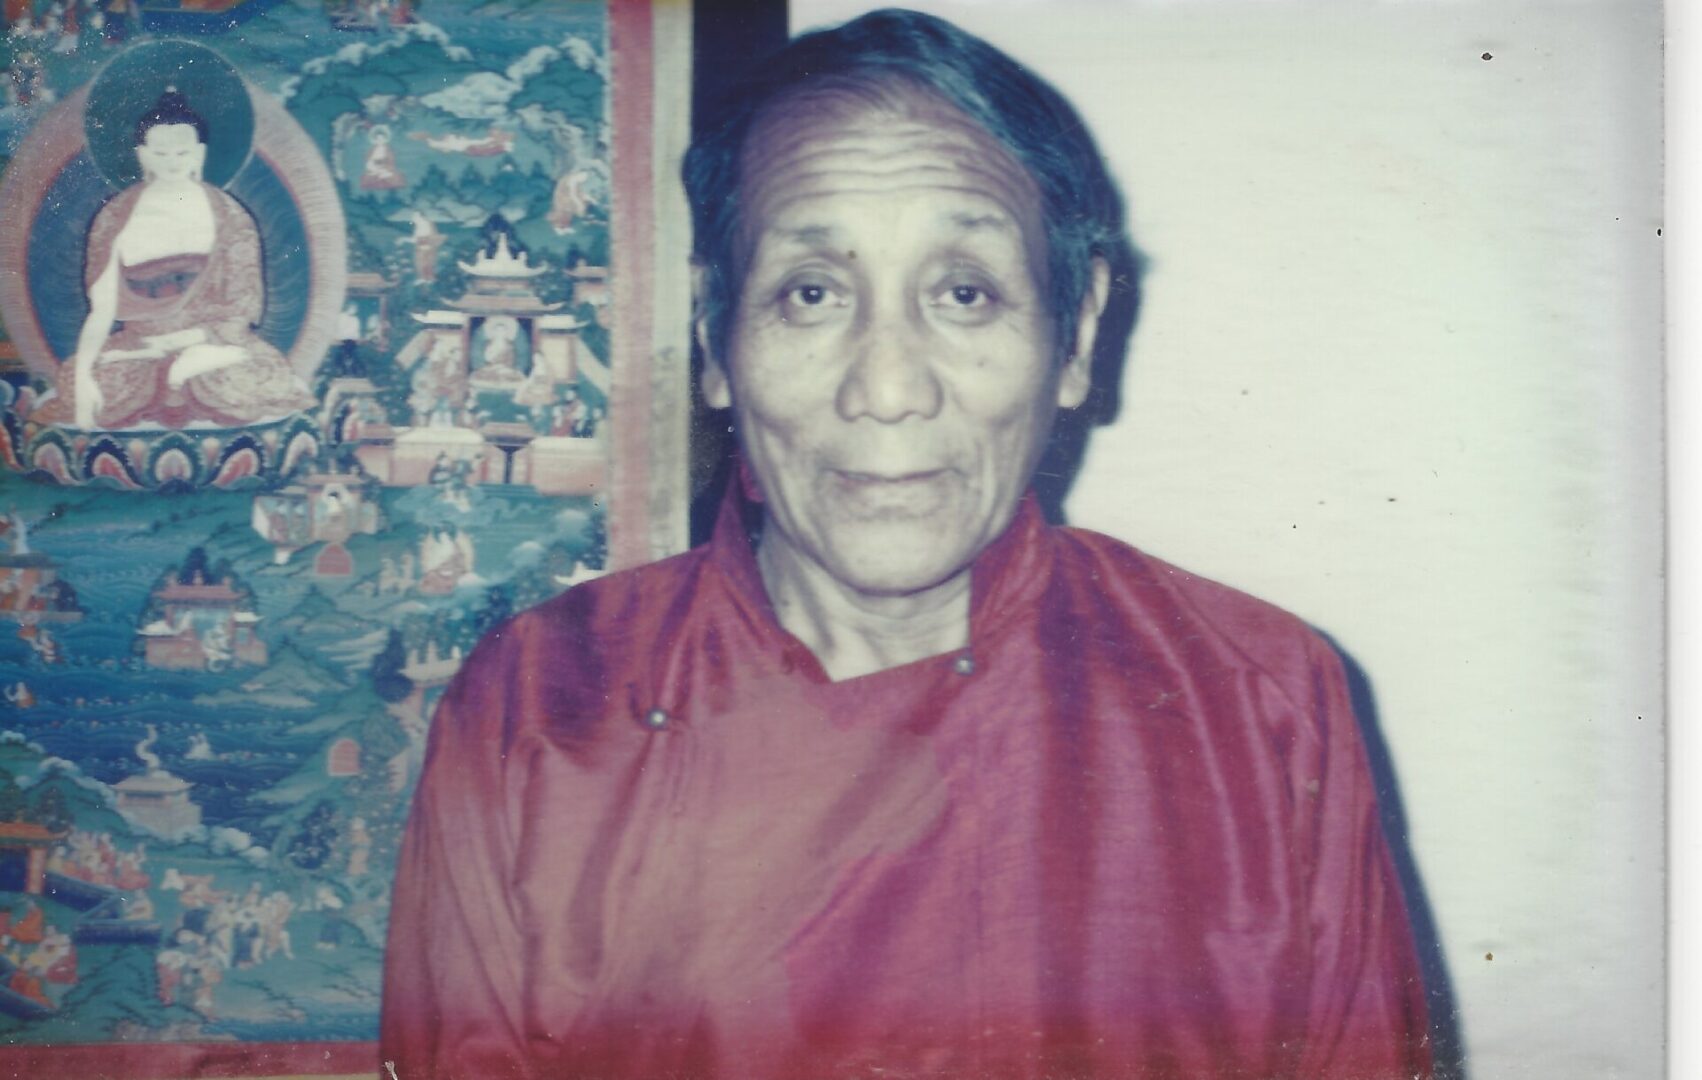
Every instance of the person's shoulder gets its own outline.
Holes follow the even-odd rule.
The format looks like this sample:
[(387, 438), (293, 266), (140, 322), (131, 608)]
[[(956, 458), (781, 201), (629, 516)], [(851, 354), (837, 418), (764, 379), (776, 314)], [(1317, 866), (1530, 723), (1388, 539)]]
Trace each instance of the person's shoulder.
[(521, 611), (487, 633), (475, 651), (475, 658), (525, 656), (542, 651), (566, 662), (589, 653), (603, 654), (622, 650), (626, 645), (645, 640), (670, 607), (692, 588), (705, 560), (705, 550), (700, 548), (654, 562), (581, 581), (552, 598)]
[(1235, 588), (1193, 572), (1148, 553), (1120, 539), (1078, 527), (1061, 527), (1055, 531), (1063, 542), (1060, 546), (1069, 569), (1101, 577), (1109, 576), (1125, 586), (1136, 589), (1153, 602), (1173, 602), (1201, 618), (1223, 626), (1226, 631), (1315, 636), (1300, 618), (1276, 605)]
[(693, 588), (707, 561), (708, 548), (700, 547), (658, 561), (589, 579), (574, 585), (557, 596), (526, 611), (520, 616), (560, 631), (582, 633), (590, 630), (603, 636), (606, 643), (617, 643), (645, 636), (651, 623), (662, 617), (664, 611)]
[(445, 700), (459, 723), (476, 723), (490, 736), (498, 736), (489, 725), (502, 725), (502, 741), (511, 743), (529, 730), (549, 730), (556, 736), (590, 736), (606, 713), (619, 708), (633, 685), (645, 684), (654, 649), (696, 591), (706, 555), (699, 549), (576, 584), (562, 594), (510, 617), (485, 633), (454, 677)]
[(1159, 633), (1172, 640), (1214, 646), (1214, 652), (1228, 663), (1264, 671), (1294, 695), (1308, 694), (1316, 665), (1334, 663), (1337, 654), (1321, 634), (1296, 615), (1272, 603), (1149, 554), (1121, 540), (1082, 528), (1066, 527), (1057, 530), (1066, 573), (1085, 576), (1109, 597), (1120, 598), (1122, 607), (1149, 632)]

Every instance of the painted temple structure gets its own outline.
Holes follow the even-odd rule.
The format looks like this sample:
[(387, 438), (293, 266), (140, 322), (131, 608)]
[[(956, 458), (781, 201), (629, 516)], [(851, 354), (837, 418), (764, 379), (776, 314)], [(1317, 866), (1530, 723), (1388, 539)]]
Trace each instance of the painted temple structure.
[(347, 276), (346, 289), (348, 312), (355, 320), (355, 339), (368, 341), (381, 351), (388, 348), (391, 328), (388, 297), (396, 282), (382, 274), (369, 271), (350, 271)]
[(373, 490), (377, 483), (357, 467), (346, 471), (330, 465), (297, 474), (289, 484), (278, 490), (255, 495), (250, 523), (255, 532), (274, 546), (274, 562), (282, 566), (301, 548), (320, 542), (338, 550), (354, 535), (375, 535), (384, 527), (383, 513)]
[(113, 786), (117, 796), (117, 809), (129, 822), (164, 836), (174, 835), (201, 825), (201, 809), (189, 797), (192, 784), (162, 769), (150, 771), (128, 777)]
[(30, 550), (27, 524), (18, 514), (9, 512), (0, 517), (0, 588), (0, 621), (30, 623), (63, 623), (80, 621), (85, 614), (70, 584), (60, 580), (55, 562), (48, 555)]
[[(322, 418), (334, 442), (352, 445), (364, 471), (389, 487), (427, 484), (444, 462), (463, 463), (473, 484), (527, 484), (546, 494), (589, 494), (606, 481), (608, 447), (597, 431), (592, 402), (607, 402), (610, 386), (609, 370), (580, 339), (581, 321), (538, 297), (537, 283), (550, 268), (532, 265), (529, 254), (511, 247), (507, 234), (498, 232), (492, 245), (458, 266), (468, 278), (464, 292), (445, 307), (410, 314), (417, 329), (394, 359), (408, 375), (408, 425), (394, 426), (376, 406), (377, 389), (359, 373), (340, 374), (329, 383)], [(569, 271), (576, 291), (597, 292), (596, 268)]]
[(572, 292), (573, 302), (577, 305), (584, 304), (593, 307), (594, 318), (598, 325), (608, 329), (612, 324), (611, 294), (607, 267), (591, 265), (583, 262), (567, 270), (568, 277), (573, 281)]
[(144, 771), (130, 776), (113, 785), (117, 796), (117, 809), (130, 823), (163, 836), (176, 835), (201, 825), (201, 808), (190, 799), (191, 784), (163, 768), (160, 758), (151, 750), (158, 737), (157, 728), (149, 724), (145, 736), (134, 749), (144, 766)]
[(40, 895), (45, 891), (47, 865), (53, 849), (69, 834), (66, 828), (55, 829), (35, 822), (10, 821), (0, 823), (0, 890)]
[(142, 642), (145, 661), (149, 666), (167, 669), (217, 671), (230, 666), (263, 665), (268, 661), (267, 647), (255, 630), (262, 617), (254, 610), (253, 594), (238, 588), (233, 576), (209, 581), (205, 569), (194, 565), (194, 552), (182, 571), (167, 574), (165, 580), (154, 588), (137, 633)]

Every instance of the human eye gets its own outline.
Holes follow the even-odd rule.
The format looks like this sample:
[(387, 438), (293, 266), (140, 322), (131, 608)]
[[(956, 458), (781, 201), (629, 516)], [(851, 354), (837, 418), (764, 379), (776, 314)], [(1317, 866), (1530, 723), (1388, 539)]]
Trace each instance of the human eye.
[(828, 288), (822, 284), (809, 283), (793, 286), (788, 290), (787, 299), (791, 302), (807, 307), (818, 306), (827, 302), (828, 298)]
[(812, 275), (790, 279), (779, 288), (777, 301), (781, 318), (789, 324), (807, 326), (820, 324), (831, 318), (836, 310), (845, 307), (848, 301), (844, 290), (829, 278)]
[(970, 284), (960, 284), (951, 287), (948, 294), (952, 303), (956, 306), (963, 308), (970, 308), (984, 306), (991, 302), (991, 296), (990, 291), (978, 285)]
[(931, 305), (943, 318), (960, 325), (973, 326), (992, 321), (997, 315), (1002, 296), (991, 282), (980, 276), (955, 275), (945, 279), (934, 291), (930, 299)]

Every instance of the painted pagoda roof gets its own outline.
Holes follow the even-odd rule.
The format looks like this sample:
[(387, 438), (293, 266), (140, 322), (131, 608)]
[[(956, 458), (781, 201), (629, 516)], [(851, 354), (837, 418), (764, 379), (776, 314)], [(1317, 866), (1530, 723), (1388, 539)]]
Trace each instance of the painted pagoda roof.
[(350, 271), (347, 275), (347, 287), (350, 292), (359, 295), (368, 294), (377, 295), (388, 291), (396, 283), (382, 274), (368, 271)]
[(174, 581), (156, 590), (155, 596), (163, 600), (192, 601), (202, 603), (234, 603), (244, 597), (224, 582), (205, 584), (188, 584)]
[(125, 793), (148, 795), (166, 795), (187, 792), (192, 785), (188, 782), (170, 773), (162, 771), (151, 771), (143, 774), (133, 775), (113, 785), (116, 790)]
[(505, 293), (497, 294), (470, 291), (451, 303), (468, 313), (488, 315), (496, 314), (519, 315), (541, 314), (555, 311), (563, 305), (560, 301), (549, 305), (530, 293)]
[(457, 261), (460, 268), (474, 277), (501, 279), (527, 279), (536, 277), (546, 272), (547, 267), (535, 267), (530, 265), (528, 253), (522, 252), (516, 255), (509, 247), (506, 235), (498, 235), (496, 254), (479, 253), (472, 264)]

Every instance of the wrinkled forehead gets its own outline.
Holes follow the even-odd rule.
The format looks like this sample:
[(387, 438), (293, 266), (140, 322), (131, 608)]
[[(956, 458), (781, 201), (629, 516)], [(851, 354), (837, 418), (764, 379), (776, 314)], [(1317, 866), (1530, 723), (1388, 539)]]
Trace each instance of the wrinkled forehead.
[(809, 224), (796, 220), (840, 197), (894, 194), (923, 187), (954, 194), (968, 208), (1003, 219), (1032, 245), (1043, 246), (1044, 234), (1039, 188), (1023, 164), (979, 123), (932, 92), (905, 84), (885, 86), (836, 86), (803, 90), (769, 106), (754, 124), (741, 155), (739, 244), (746, 254), (766, 232)]

